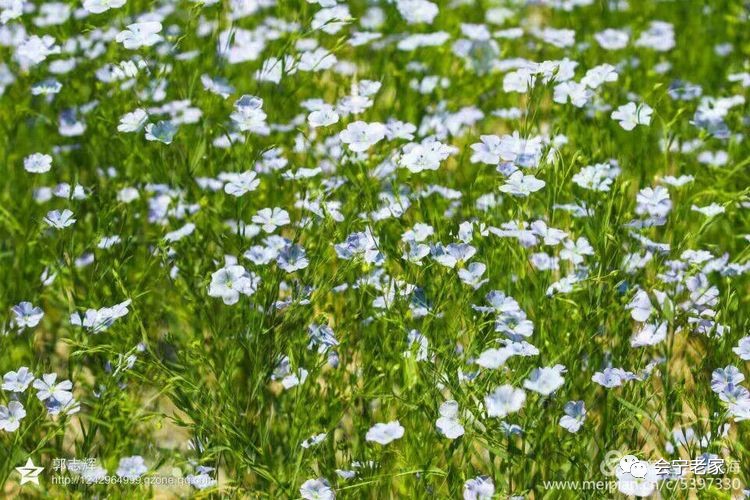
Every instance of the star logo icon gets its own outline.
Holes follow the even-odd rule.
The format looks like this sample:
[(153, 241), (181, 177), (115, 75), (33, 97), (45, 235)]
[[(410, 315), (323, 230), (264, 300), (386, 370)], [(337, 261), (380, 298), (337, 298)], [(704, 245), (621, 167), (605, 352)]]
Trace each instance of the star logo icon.
[(21, 467), (17, 467), (16, 470), (21, 474), (20, 486), (28, 482), (32, 482), (38, 485), (39, 483), (39, 476), (44, 469), (43, 467), (36, 467), (31, 458), (28, 458), (26, 464)]

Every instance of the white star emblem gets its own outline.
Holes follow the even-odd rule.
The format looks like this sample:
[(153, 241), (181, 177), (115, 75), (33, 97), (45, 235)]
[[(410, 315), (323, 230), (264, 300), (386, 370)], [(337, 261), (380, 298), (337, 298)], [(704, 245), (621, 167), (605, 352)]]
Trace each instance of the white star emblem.
[(21, 467), (17, 467), (16, 470), (21, 474), (20, 486), (28, 482), (32, 482), (38, 485), (39, 483), (39, 476), (44, 469), (43, 467), (36, 467), (31, 458), (28, 458), (26, 464)]

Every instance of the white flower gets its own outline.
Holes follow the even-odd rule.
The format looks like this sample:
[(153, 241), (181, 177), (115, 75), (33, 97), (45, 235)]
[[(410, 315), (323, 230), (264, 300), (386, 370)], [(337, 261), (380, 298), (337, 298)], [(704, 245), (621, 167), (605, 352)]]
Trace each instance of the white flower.
[(260, 282), (260, 278), (253, 273), (249, 272), (241, 265), (230, 265), (219, 270), (213, 273), (208, 293), (212, 297), (221, 298), (226, 305), (233, 305), (239, 301), (240, 293), (249, 296), (254, 294)]
[(651, 21), (649, 25), (649, 29), (643, 32), (635, 43), (636, 47), (647, 47), (662, 52), (670, 50), (675, 46), (674, 28), (672, 24), (662, 21)]
[[(479, 162), (491, 165), (497, 165), (501, 158), (503, 151), (501, 147), (501, 141), (499, 137), (495, 135), (482, 135), (480, 138), (481, 143), (475, 143), (471, 145), (471, 148), (474, 152), (469, 160), (473, 163)], [(512, 158), (508, 158), (508, 160), (512, 160), (516, 157), (514, 155)]]
[(297, 65), (297, 69), (300, 71), (323, 71), (329, 69), (335, 65), (338, 61), (335, 55), (324, 48), (320, 47), (314, 50), (303, 52)]
[(304, 482), (300, 488), (300, 494), (303, 499), (310, 500), (333, 500), (335, 497), (335, 493), (327, 479), (323, 478), (316, 479), (311, 479)]
[(508, 177), (506, 184), (500, 186), (499, 191), (518, 196), (525, 197), (532, 193), (540, 190), (545, 186), (545, 182), (532, 175), (525, 175), (520, 171), (516, 171)]
[(12, 307), (11, 310), (15, 316), (13, 322), (17, 328), (21, 330), (28, 327), (32, 328), (38, 325), (44, 315), (44, 311), (40, 307), (36, 307), (31, 303), (27, 301), (24, 301)]
[(416, 223), (412, 229), (406, 231), (402, 236), (402, 240), (408, 242), (421, 242), (425, 241), (428, 237), (434, 234), (434, 228), (428, 224), (420, 223)]
[(612, 388), (621, 386), (626, 381), (634, 380), (635, 376), (633, 373), (620, 368), (609, 367), (600, 372), (596, 372), (592, 377), (592, 381), (606, 388)]
[(660, 322), (662, 323), (651, 324), (645, 323), (640, 326), (636, 333), (631, 339), (631, 346), (633, 347), (652, 346), (657, 344), (666, 339), (667, 331), (667, 322)]
[(195, 224), (191, 223), (188, 223), (180, 228), (174, 231), (169, 232), (164, 236), (164, 240), (168, 242), (176, 242), (193, 233), (195, 229)]
[(573, 176), (572, 181), (577, 185), (583, 188), (595, 191), (609, 191), (614, 179), (620, 174), (620, 168), (609, 163), (601, 163), (583, 167), (580, 171)]
[(570, 401), (564, 405), (564, 409), (565, 415), (560, 420), (559, 424), (569, 432), (574, 433), (578, 432), (585, 420), (587, 412), (583, 401)]
[(492, 479), (486, 476), (480, 476), (467, 480), (464, 485), (463, 496), (463, 500), (491, 500), (495, 493), (495, 488)]
[(386, 135), (389, 140), (398, 139), (413, 140), (416, 130), (416, 126), (410, 123), (406, 123), (398, 120), (390, 119), (386, 125), (387, 128)]
[(158, 34), (162, 29), (162, 24), (157, 21), (147, 21), (149, 22), (136, 23), (128, 25), (126, 29), (116, 35), (116, 41), (123, 44), (126, 49), (137, 49), (141, 47), (149, 47), (154, 45), (162, 40), (162, 36)]
[(651, 117), (653, 110), (649, 105), (645, 104), (638, 106), (633, 102), (629, 102), (611, 113), (611, 118), (620, 122), (620, 126), (627, 131), (631, 131), (638, 125), (648, 126), (651, 121)]
[(729, 160), (728, 152), (721, 150), (715, 152), (711, 151), (704, 151), (699, 154), (697, 159), (701, 163), (706, 164), (712, 167), (720, 167), (726, 165)]
[(435, 4), (426, 0), (397, 0), (397, 9), (401, 15), (408, 24), (427, 23), (432, 23), (439, 12), (438, 6)]
[(308, 374), (307, 370), (303, 368), (298, 368), (297, 373), (293, 373), (286, 376), (281, 381), (282, 385), (285, 389), (289, 389), (294, 387), (302, 383), (304, 383), (307, 378)]
[(97, 244), (97, 248), (104, 249), (110, 248), (115, 245), (121, 242), (121, 237), (117, 235), (110, 236), (105, 236), (101, 238)]
[(251, 171), (247, 171), (240, 174), (225, 174), (224, 179), (228, 181), (224, 186), (224, 190), (226, 193), (236, 197), (240, 197), (248, 192), (254, 191), (259, 186), (260, 182), (257, 178), (257, 174)]
[(438, 141), (433, 141), (420, 144), (414, 143), (407, 144), (403, 149), (403, 153), (399, 159), (399, 165), (406, 168), (413, 173), (417, 173), (426, 170), (438, 170), (441, 161), (446, 159), (455, 149)]
[(613, 66), (608, 64), (603, 64), (589, 69), (581, 80), (581, 83), (593, 89), (595, 89), (608, 82), (614, 82), (618, 80), (618, 74)]
[(321, 443), (326, 439), (327, 435), (326, 433), (320, 433), (310, 437), (310, 438), (306, 439), (301, 443), (301, 447), (307, 449), (311, 447)]
[(458, 419), (459, 413), (459, 406), (457, 402), (452, 399), (441, 404), (439, 411), (440, 417), (436, 420), (436, 425), (441, 433), (448, 439), (456, 439), (464, 434), (464, 428), (460, 423)]
[(733, 350), (740, 358), (746, 361), (750, 361), (750, 336), (742, 337), (738, 342), (738, 344)]
[(366, 441), (378, 443), (382, 445), (386, 445), (395, 440), (404, 436), (404, 429), (397, 420), (386, 423), (378, 423), (369, 429), (366, 435)]
[(42, 379), (35, 379), (32, 386), (38, 391), (36, 395), (40, 401), (44, 401), (48, 399), (52, 399), (64, 404), (70, 401), (73, 397), (71, 392), (72, 386), (72, 382), (69, 380), (65, 380), (56, 384), (57, 374), (55, 373), (42, 374)]
[(643, 290), (639, 290), (634, 296), (626, 307), (626, 309), (631, 309), (631, 316), (635, 321), (644, 322), (648, 320), (653, 311), (653, 307), (647, 292)]
[(130, 203), (134, 201), (140, 197), (138, 189), (131, 187), (127, 187), (120, 190), (117, 195), (117, 200), (123, 203)]
[(560, 259), (567, 260), (577, 265), (584, 262), (584, 256), (590, 255), (594, 255), (595, 252), (585, 237), (579, 237), (575, 242), (569, 239), (564, 241), (564, 249), (560, 251)]
[(152, 123), (148, 123), (145, 127), (145, 138), (149, 141), (157, 141), (166, 144), (171, 144), (178, 128), (170, 121), (158, 121), (156, 124)]
[(289, 273), (306, 268), (309, 264), (304, 248), (299, 245), (290, 244), (281, 249), (278, 254), (277, 263), (279, 267)]
[(711, 388), (715, 393), (720, 394), (730, 391), (739, 386), (739, 384), (745, 380), (744, 374), (735, 366), (730, 365), (726, 367), (713, 370), (712, 375)]
[(132, 301), (129, 299), (110, 307), (104, 307), (98, 310), (92, 309), (88, 309), (83, 315), (79, 313), (72, 313), (70, 317), (70, 321), (72, 325), (80, 326), (95, 334), (102, 332), (109, 328), (116, 320), (125, 316), (130, 312), (128, 308)]
[(471, 162), (479, 162), (492, 165), (497, 165), (501, 160), (505, 162), (512, 162), (517, 161), (521, 157), (519, 164), (525, 165), (540, 153), (541, 145), (541, 141), (536, 138), (523, 139), (517, 131), (510, 135), (506, 135), (501, 138), (495, 135), (486, 135), (480, 136), (481, 143), (472, 144), (471, 147), (474, 152), (471, 158)]
[(201, 79), (204, 89), (210, 92), (220, 96), (225, 99), (229, 97), (235, 90), (225, 79), (219, 78), (213, 78), (207, 74), (201, 75)]
[(58, 94), (62, 88), (62, 84), (56, 80), (52, 79), (47, 79), (33, 85), (31, 89), (32, 95), (51, 95)]
[(416, 361), (426, 361), (430, 359), (429, 350), (429, 340), (422, 333), (415, 329), (413, 329), (407, 334), (408, 345), (408, 349), (402, 354), (408, 358), (413, 356)]
[(713, 217), (720, 214), (725, 212), (725, 208), (717, 203), (713, 203), (709, 205), (702, 207), (693, 204), (691, 207), (691, 210), (702, 214), (707, 217)]
[(329, 8), (324, 8), (316, 12), (311, 23), (312, 30), (320, 30), (328, 34), (336, 34), (347, 24), (352, 20), (349, 9), (346, 5), (336, 5)]
[(134, 111), (127, 113), (121, 117), (117, 130), (120, 132), (137, 132), (143, 127), (148, 119), (148, 115), (146, 111), (140, 108), (134, 109)]
[(66, 415), (71, 415), (80, 411), (80, 404), (74, 398), (70, 398), (68, 401), (62, 402), (54, 398), (50, 398), (45, 401), (45, 406), (50, 416), (56, 416), (61, 414)]
[(231, 120), (236, 124), (240, 131), (245, 132), (252, 132), (260, 134), (266, 134), (269, 130), (266, 122), (267, 114), (262, 110), (263, 102), (261, 98), (249, 95), (242, 95), (234, 104), (234, 111), (230, 116)]
[(255, 76), (258, 81), (265, 81), (278, 84), (280, 82), (283, 75), (282, 71), (285, 69), (287, 74), (292, 74), (297, 71), (294, 66), (295, 62), (289, 55), (283, 67), (280, 59), (273, 57), (266, 59), (260, 69), (256, 72)]
[(8, 432), (14, 432), (19, 428), (21, 420), (26, 416), (26, 412), (22, 404), (17, 401), (9, 401), (8, 406), (0, 405), (0, 430)]
[(557, 29), (548, 27), (540, 30), (535, 30), (534, 34), (545, 42), (560, 48), (569, 47), (575, 44), (575, 31), (566, 29)]
[(350, 150), (354, 152), (363, 152), (384, 138), (386, 133), (386, 127), (381, 123), (376, 122), (372, 123), (368, 123), (361, 121), (357, 121), (348, 125), (346, 129), (339, 133), (340, 140), (345, 144), (347, 144)]
[(536, 392), (545, 396), (549, 395), (555, 391), (564, 384), (564, 379), (562, 375), (566, 370), (564, 366), (559, 364), (552, 367), (543, 367), (534, 369), (529, 377), (524, 383), (525, 388)]
[(740, 401), (729, 403), (728, 408), (729, 413), (730, 413), (735, 421), (739, 422), (747, 420), (750, 420), (750, 401), (746, 400), (740, 400)]
[(455, 267), (459, 262), (466, 262), (472, 258), (476, 252), (476, 248), (471, 245), (464, 243), (452, 243), (444, 247), (442, 244), (438, 244), (432, 247), (431, 252), (434, 259), (439, 263), (444, 266), (451, 268)]
[(609, 28), (595, 34), (594, 37), (598, 44), (603, 48), (607, 50), (617, 50), (625, 48), (629, 41), (629, 36), (627, 32)]
[(503, 79), (503, 90), (507, 93), (513, 92), (524, 93), (528, 92), (529, 89), (533, 88), (536, 82), (536, 78), (532, 72), (532, 71), (527, 68), (520, 68), (520, 69), (506, 73)]
[(135, 456), (125, 457), (120, 459), (116, 473), (118, 476), (132, 480), (136, 480), (149, 470), (145, 463), (143, 457), (137, 455)]
[(70, 226), (74, 224), (77, 220), (72, 216), (74, 215), (72, 211), (68, 209), (64, 209), (62, 212), (58, 210), (53, 210), (48, 212), (44, 220), (47, 224), (57, 229), (62, 229)]
[(565, 240), (568, 236), (565, 231), (549, 226), (542, 220), (537, 220), (531, 223), (530, 228), (533, 234), (542, 238), (544, 244), (554, 246)]
[(556, 85), (554, 89), (553, 101), (560, 104), (564, 104), (568, 102), (568, 99), (575, 107), (582, 108), (589, 100), (593, 96), (593, 92), (589, 89), (584, 84), (571, 81), (565, 81)]
[(126, 2), (126, 0), (84, 0), (83, 5), (84, 9), (93, 14), (97, 14), (105, 12), (110, 9), (122, 7)]
[(485, 405), (488, 417), (498, 417), (502, 418), (511, 413), (518, 412), (523, 406), (526, 399), (526, 393), (521, 389), (517, 389), (510, 385), (504, 385), (497, 388), (491, 393), (484, 397)]
[(496, 369), (504, 365), (505, 363), (513, 354), (511, 350), (504, 348), (500, 349), (492, 348), (486, 350), (481, 353), (475, 362), (481, 367), (489, 369)]
[(41, 36), (33, 35), (27, 39), (20, 43), (16, 51), (16, 57), (20, 64), (25, 67), (29, 66), (33, 66), (45, 61), (48, 56), (54, 54), (59, 54), (61, 50), (60, 46), (55, 44), (55, 38), (48, 35)]
[(257, 214), (253, 216), (252, 221), (257, 224), (261, 225), (261, 228), (267, 233), (271, 233), (278, 227), (286, 225), (290, 223), (289, 215), (287, 211), (278, 207), (272, 208), (266, 208), (259, 210)]
[(331, 105), (325, 105), (316, 110), (313, 111), (308, 115), (307, 120), (312, 128), (323, 127), (337, 123), (339, 120), (339, 116)]
[(666, 217), (671, 210), (672, 206), (668, 190), (662, 186), (658, 186), (654, 188), (648, 187), (641, 190), (636, 197), (637, 205), (635, 210), (636, 214), (641, 215), (647, 214), (652, 217)]
[(51, 169), (52, 161), (52, 157), (49, 155), (39, 153), (35, 153), (28, 156), (24, 159), (24, 168), (27, 172), (34, 173), (46, 173)]
[(35, 378), (33, 374), (29, 371), (28, 367), (21, 367), (17, 372), (13, 371), (9, 371), (4, 375), (3, 380), (2, 389), (6, 391), (22, 393), (26, 390)]
[(459, 277), (464, 284), (470, 286), (476, 290), (489, 281), (486, 279), (482, 279), (482, 277), (486, 271), (486, 265), (480, 262), (473, 262), (469, 263), (468, 267), (459, 269), (458, 273)]
[(190, 474), (186, 476), (186, 481), (191, 485), (197, 489), (200, 490), (206, 489), (215, 486), (217, 483), (216, 479), (212, 478), (207, 472), (202, 472), (198, 474)]
[[(19, 18), (23, 15), (24, 11), (24, 4), (23, 0), (11, 0), (4, 2), (2, 9), (0, 9), (0, 24), (7, 24), (10, 20)], [(0, 93), (1, 95), (3, 87), (0, 84)]]
[(679, 177), (669, 176), (665, 176), (661, 181), (666, 184), (676, 187), (680, 187), (694, 181), (694, 176), (688, 175), (682, 175)]

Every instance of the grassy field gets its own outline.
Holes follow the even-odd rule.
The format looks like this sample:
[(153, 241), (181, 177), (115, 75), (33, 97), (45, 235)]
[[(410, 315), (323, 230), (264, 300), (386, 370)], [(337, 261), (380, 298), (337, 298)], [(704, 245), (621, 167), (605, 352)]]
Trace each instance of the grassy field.
[(750, 395), (745, 377), (750, 359), (750, 106), (750, 11), (746, 1), (452, 0), (304, 0), (31, 2), (0, 0), (0, 376), (0, 491), (12, 498), (309, 498), (738, 498), (750, 496)]

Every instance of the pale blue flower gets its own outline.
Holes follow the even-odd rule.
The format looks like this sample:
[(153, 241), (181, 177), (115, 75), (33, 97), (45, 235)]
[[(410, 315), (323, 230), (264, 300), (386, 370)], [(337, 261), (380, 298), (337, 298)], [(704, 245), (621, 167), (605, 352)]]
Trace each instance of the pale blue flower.
[(386, 423), (378, 423), (369, 429), (366, 435), (366, 440), (369, 442), (375, 442), (382, 445), (387, 445), (393, 441), (401, 438), (404, 434), (404, 429), (397, 420)]
[(742, 337), (738, 342), (738, 344), (733, 350), (741, 359), (746, 361), (750, 361), (750, 336)]
[(56, 229), (63, 229), (72, 225), (77, 221), (73, 216), (74, 215), (72, 211), (68, 209), (64, 209), (62, 212), (58, 210), (53, 210), (47, 213), (46, 217), (44, 219), (45, 222)]
[(8, 391), (19, 393), (23, 393), (29, 386), (35, 377), (27, 367), (20, 367), (17, 372), (15, 371), (9, 371), (4, 375), (3, 380), (2, 389)]
[(136, 456), (125, 457), (120, 459), (116, 474), (123, 478), (131, 480), (136, 480), (148, 471), (148, 469), (142, 456), (134, 455)]
[(317, 479), (311, 479), (304, 482), (300, 488), (300, 494), (303, 499), (310, 500), (335, 500), (335, 493), (327, 479), (323, 478), (319, 478)]
[(24, 301), (12, 307), (11, 310), (15, 316), (12, 321), (20, 331), (26, 328), (33, 328), (39, 324), (44, 315), (44, 311), (39, 307), (35, 307), (31, 302)]
[(564, 409), (565, 415), (560, 420), (560, 425), (568, 431), (575, 434), (581, 427), (585, 421), (587, 412), (583, 401), (570, 401), (564, 405)]
[(64, 380), (58, 383), (56, 373), (42, 374), (42, 378), (34, 380), (33, 387), (38, 391), (36, 395), (41, 402), (49, 399), (53, 399), (63, 404), (68, 402), (73, 399), (72, 391), (72, 382), (69, 380)]
[(145, 136), (148, 141), (157, 141), (168, 145), (172, 143), (174, 137), (177, 131), (177, 127), (170, 121), (160, 121), (155, 124), (150, 123), (145, 126)]
[(464, 485), (463, 496), (463, 500), (491, 500), (495, 493), (495, 487), (492, 479), (486, 476), (480, 476), (467, 480)]
[(17, 401), (9, 401), (8, 406), (0, 405), (0, 430), (8, 432), (14, 432), (19, 428), (21, 420), (26, 416), (26, 412), (22, 404)]
[(511, 413), (518, 412), (524, 405), (526, 398), (526, 393), (522, 390), (506, 384), (497, 388), (491, 393), (484, 397), (485, 406), (488, 417), (498, 417), (502, 418)]
[(533, 370), (529, 377), (524, 383), (525, 388), (536, 392), (542, 395), (547, 396), (551, 394), (564, 384), (564, 379), (562, 375), (567, 369), (562, 365), (559, 364), (552, 367), (547, 367), (537, 368)]

